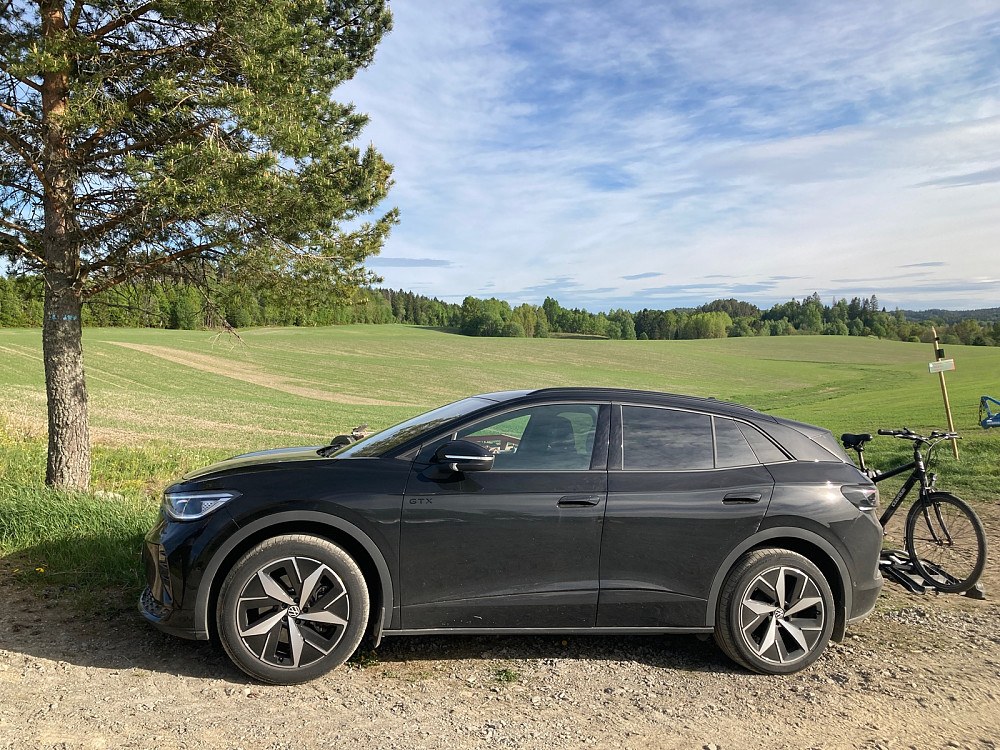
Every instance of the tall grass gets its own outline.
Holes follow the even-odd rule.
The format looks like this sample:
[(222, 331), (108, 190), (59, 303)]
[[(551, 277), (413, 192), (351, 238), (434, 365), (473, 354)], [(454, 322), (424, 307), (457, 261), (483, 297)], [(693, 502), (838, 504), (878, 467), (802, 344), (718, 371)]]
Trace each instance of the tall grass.
[(0, 572), (53, 596), (68, 596), (79, 608), (100, 611), (131, 607), (142, 584), (140, 557), (142, 538), (158, 516), (158, 492), (166, 482), (192, 468), (223, 456), (166, 446), (161, 449), (95, 446), (93, 457), (94, 491), (90, 494), (57, 491), (44, 486), (46, 442), (37, 438), (24, 438), (13, 434), (0, 420)]

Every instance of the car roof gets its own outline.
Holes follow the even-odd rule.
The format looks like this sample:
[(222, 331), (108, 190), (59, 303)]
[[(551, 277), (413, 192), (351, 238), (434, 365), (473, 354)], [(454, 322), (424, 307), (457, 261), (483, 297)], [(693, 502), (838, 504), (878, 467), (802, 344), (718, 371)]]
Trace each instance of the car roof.
[(504, 391), (480, 395), (479, 397), (499, 402), (522, 398), (527, 400), (561, 398), (575, 399), (588, 398), (604, 400), (621, 401), (699, 410), (773, 420), (773, 418), (747, 406), (717, 399), (659, 392), (618, 388), (596, 387), (552, 387), (531, 390)]

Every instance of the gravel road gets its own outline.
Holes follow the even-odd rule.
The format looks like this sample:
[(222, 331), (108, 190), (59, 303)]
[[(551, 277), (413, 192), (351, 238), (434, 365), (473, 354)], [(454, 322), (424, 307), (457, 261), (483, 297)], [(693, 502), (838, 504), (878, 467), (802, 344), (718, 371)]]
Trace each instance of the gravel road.
[(43, 598), (15, 586), (0, 560), (0, 748), (306, 748), (348, 745), (358, 748), (706, 748), (720, 750), (763, 748), (996, 748), (1000, 741), (1000, 573), (996, 563), (1000, 505), (982, 507), (994, 553), (984, 580), (989, 598), (982, 602), (959, 596), (911, 595), (888, 582), (873, 617), (850, 628), (845, 642), (831, 645), (814, 666), (791, 677), (754, 676), (731, 665), (711, 641), (675, 636), (617, 637), (439, 637), (386, 639), (379, 649), (312, 683), (294, 687), (263, 686), (245, 679), (215, 646), (164, 637), (131, 612), (82, 619), (69, 613), (55, 591)]

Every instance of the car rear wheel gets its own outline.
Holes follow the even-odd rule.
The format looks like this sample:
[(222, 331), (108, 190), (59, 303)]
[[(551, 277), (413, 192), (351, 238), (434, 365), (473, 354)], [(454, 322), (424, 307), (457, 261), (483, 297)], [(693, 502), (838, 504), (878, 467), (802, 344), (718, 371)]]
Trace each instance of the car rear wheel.
[(325, 539), (309, 535), (280, 535), (260, 543), (241, 557), (227, 575), (220, 590), (217, 609), (218, 632), (224, 649), (238, 667), (255, 679), (275, 684), (292, 684), (310, 680), (344, 663), (358, 647), (367, 625), (369, 610), (368, 590), (359, 567), (345, 550)]
[(835, 616), (833, 596), (829, 584), (820, 570), (804, 556), (787, 550), (768, 548), (749, 552), (739, 559), (727, 577), (719, 599), (715, 631), (716, 639), (723, 651), (736, 662), (753, 671), (768, 674), (787, 674), (803, 669), (817, 659), (827, 644), (833, 629)]

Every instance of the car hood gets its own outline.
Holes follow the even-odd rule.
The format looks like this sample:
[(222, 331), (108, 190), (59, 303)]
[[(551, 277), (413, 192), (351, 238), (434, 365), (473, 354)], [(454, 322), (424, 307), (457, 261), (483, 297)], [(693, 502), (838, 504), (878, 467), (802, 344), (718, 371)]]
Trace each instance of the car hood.
[(318, 455), (319, 446), (306, 447), (282, 448), (255, 452), (239, 455), (193, 471), (183, 476), (183, 481), (187, 481), (204, 478), (213, 474), (226, 473), (251, 467), (271, 465), (279, 463), (309, 461), (327, 461), (331, 459)]

